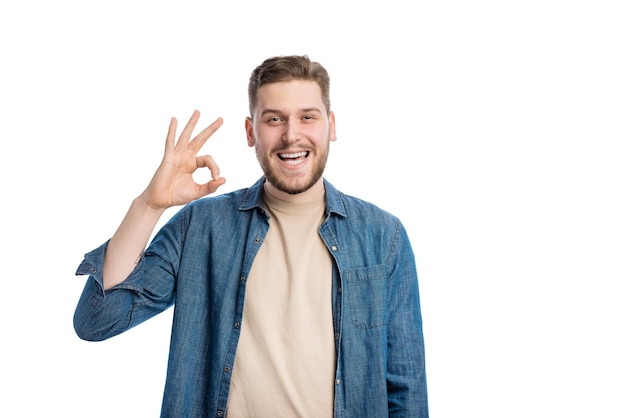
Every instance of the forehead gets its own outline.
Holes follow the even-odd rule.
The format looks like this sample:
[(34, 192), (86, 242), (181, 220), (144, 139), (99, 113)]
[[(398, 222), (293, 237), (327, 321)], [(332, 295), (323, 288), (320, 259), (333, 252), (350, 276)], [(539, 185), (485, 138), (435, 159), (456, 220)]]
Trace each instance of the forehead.
[(285, 111), (303, 108), (315, 108), (324, 109), (321, 89), (315, 81), (303, 80), (292, 80), (265, 84), (258, 89), (257, 94), (257, 104), (255, 112), (263, 111), (265, 109), (275, 109)]

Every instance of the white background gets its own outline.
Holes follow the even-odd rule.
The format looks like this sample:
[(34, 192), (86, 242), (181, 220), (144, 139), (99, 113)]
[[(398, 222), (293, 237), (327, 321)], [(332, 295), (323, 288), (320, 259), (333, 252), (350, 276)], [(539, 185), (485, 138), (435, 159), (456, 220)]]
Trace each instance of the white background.
[(84, 254), (112, 235), (132, 199), (143, 190), (159, 162), (170, 116), (185, 122), (199, 108), (203, 127), (221, 115), (226, 123), (202, 151), (213, 155), (228, 181), (221, 193), (249, 185), (260, 175), (253, 149), (246, 146), (243, 122), (247, 112), (247, 81), (250, 71), (267, 56), (303, 53), (324, 64), (332, 75), (331, 100), (336, 113), (338, 141), (332, 144), (326, 177), (341, 190), (373, 202), (399, 216), (408, 228), (418, 263), (432, 417), (626, 417), (626, 365), (625, 357), (626, 163), (626, 17), (620, 1), (360, 1), (347, 6), (338, 1), (292, 2), (124, 1), (90, 2), (64, 1), (3, 2), (0, 8), (0, 126), (2, 301), (1, 308), (0, 415), (6, 417), (158, 417), (166, 368), (171, 310), (120, 336), (99, 344), (78, 340), (72, 328), (72, 314), (86, 278), (73, 275)]

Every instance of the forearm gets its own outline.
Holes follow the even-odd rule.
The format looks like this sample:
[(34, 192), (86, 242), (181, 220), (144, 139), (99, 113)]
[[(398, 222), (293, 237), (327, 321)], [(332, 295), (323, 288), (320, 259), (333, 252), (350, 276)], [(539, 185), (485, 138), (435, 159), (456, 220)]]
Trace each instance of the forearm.
[(142, 198), (135, 198), (122, 222), (111, 239), (105, 252), (103, 272), (104, 289), (108, 289), (124, 281), (133, 270), (141, 256), (156, 225), (164, 210), (151, 208)]

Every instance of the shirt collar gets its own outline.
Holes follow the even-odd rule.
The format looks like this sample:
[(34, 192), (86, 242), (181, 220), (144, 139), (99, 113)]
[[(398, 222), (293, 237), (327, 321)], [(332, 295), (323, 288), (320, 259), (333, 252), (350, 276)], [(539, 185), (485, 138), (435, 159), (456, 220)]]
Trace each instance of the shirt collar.
[[(263, 205), (263, 184), (266, 178), (262, 177), (249, 188), (245, 192), (238, 210), (249, 210), (255, 208), (259, 208), (268, 217)], [(331, 183), (324, 179), (326, 206), (326, 214), (328, 215), (333, 213), (343, 217), (347, 216), (344, 200), (342, 193), (337, 190)]]

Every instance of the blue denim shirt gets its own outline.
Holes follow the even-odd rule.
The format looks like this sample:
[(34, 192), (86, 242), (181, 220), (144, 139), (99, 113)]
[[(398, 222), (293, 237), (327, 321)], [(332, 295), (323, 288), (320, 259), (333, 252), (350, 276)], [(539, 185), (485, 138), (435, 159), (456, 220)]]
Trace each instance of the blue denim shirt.
[[(173, 323), (167, 374), (162, 407), (162, 417), (225, 417), (231, 374), (240, 333), (247, 278), (255, 257), (266, 236), (270, 219), (262, 204), (263, 178), (250, 188), (197, 200), (180, 209), (157, 233), (134, 270), (125, 281), (103, 292), (102, 268), (106, 243), (86, 255), (75, 274), (89, 276), (75, 312), (74, 324), (77, 335), (86, 340), (103, 340), (121, 333), (174, 305)], [(326, 212), (319, 233), (333, 258), (332, 306), (336, 345), (335, 417), (428, 417), (424, 346), (417, 277), (413, 253), (405, 229), (397, 218), (369, 203), (341, 193), (325, 180)]]

